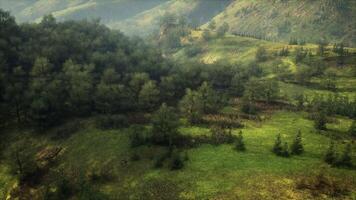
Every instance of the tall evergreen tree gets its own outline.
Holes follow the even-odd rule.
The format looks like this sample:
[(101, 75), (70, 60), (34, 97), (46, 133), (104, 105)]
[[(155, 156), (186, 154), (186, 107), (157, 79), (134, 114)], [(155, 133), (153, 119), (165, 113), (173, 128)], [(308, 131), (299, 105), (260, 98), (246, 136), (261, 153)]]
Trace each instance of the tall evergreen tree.
[(303, 145), (302, 142), (302, 135), (300, 130), (299, 130), (292, 144), (291, 148), (291, 152), (292, 154), (299, 155), (303, 153), (304, 151)]
[(277, 155), (282, 155), (283, 149), (281, 138), (281, 136), (282, 135), (278, 134), (275, 141), (272, 151)]

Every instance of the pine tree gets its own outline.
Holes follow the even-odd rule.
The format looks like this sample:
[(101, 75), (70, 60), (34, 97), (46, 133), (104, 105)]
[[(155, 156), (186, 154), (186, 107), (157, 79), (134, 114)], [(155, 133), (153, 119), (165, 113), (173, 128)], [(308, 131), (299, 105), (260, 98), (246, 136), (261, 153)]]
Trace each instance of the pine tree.
[(245, 145), (243, 140), (242, 131), (240, 131), (238, 136), (236, 140), (235, 149), (238, 151), (245, 151), (246, 149)]
[(324, 161), (327, 163), (332, 165), (335, 164), (336, 158), (336, 156), (334, 148), (334, 142), (331, 142), (327, 151), (324, 157)]
[(282, 145), (281, 136), (279, 133), (276, 138), (275, 143), (273, 147), (273, 152), (277, 155), (282, 155), (283, 148)]
[(299, 130), (295, 138), (291, 147), (291, 153), (295, 155), (299, 155), (303, 153), (304, 151), (303, 145), (302, 142), (302, 138), (301, 131)]
[(290, 156), (288, 145), (288, 144), (289, 143), (285, 142), (283, 147), (282, 150), (281, 155), (279, 156), (288, 157)]
[(351, 144), (349, 144), (351, 143), (347, 144), (343, 153), (338, 163), (339, 166), (352, 167), (351, 149)]

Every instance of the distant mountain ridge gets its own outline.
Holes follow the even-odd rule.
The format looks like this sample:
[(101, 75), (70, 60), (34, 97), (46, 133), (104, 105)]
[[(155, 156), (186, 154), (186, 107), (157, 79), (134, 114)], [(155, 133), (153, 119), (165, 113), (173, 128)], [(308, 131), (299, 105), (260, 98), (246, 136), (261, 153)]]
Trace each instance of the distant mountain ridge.
[(356, 46), (356, 1), (348, 0), (250, 0), (15, 0), (2, 0), (0, 3), (1, 8), (11, 11), (16, 17), (19, 22), (33, 21), (38, 22), (44, 14), (52, 14), (59, 20), (94, 18), (100, 18), (102, 22), (114, 29), (119, 29), (127, 34), (146, 35), (158, 29), (158, 19), (167, 12), (188, 17), (192, 21), (205, 28), (209, 22), (213, 19), (218, 26), (225, 22), (229, 24), (231, 33), (260, 37), (269, 38), (276, 40), (288, 41), (294, 38), (307, 41), (314, 42), (323, 39), (332, 42), (342, 42), (349, 46)]

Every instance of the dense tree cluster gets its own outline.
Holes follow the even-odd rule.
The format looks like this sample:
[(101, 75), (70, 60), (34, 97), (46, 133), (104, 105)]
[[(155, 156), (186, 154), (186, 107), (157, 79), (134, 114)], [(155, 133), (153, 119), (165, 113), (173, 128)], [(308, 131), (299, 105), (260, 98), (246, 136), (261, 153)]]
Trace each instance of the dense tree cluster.
[(159, 78), (167, 73), (168, 63), (163, 60), (160, 52), (146, 45), (142, 40), (135, 38), (127, 38), (119, 32), (110, 30), (96, 21), (74, 21), (58, 22), (51, 16), (44, 17), (41, 23), (17, 25), (12, 17), (6, 12), (1, 11), (1, 52), (0, 57), (1, 91), (0, 102), (2, 107), (1, 114), (3, 118), (16, 118), (18, 122), (34, 122), (40, 127), (56, 124), (68, 116), (87, 116), (95, 112), (106, 114), (116, 114), (122, 112), (141, 110), (153, 111), (160, 104), (160, 89), (158, 83), (169, 79), (171, 77)]

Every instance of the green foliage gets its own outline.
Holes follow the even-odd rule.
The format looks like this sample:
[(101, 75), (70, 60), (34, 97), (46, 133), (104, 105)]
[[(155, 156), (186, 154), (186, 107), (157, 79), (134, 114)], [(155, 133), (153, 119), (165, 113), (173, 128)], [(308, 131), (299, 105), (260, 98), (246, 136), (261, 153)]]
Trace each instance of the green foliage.
[(323, 79), (322, 85), (326, 88), (324, 89), (327, 89), (333, 91), (337, 90), (336, 89), (336, 72), (334, 70), (330, 69), (329, 69), (324, 72), (325, 76)]
[(227, 24), (226, 22), (222, 24), (217, 30), (217, 35), (218, 37), (222, 37), (226, 35), (225, 34), (229, 31), (230, 27), (229, 28), (228, 22)]
[(262, 62), (267, 61), (268, 57), (267, 50), (262, 46), (258, 48), (256, 53), (255, 57), (258, 62)]
[(20, 182), (23, 183), (27, 182), (31, 183), (31, 181), (35, 181), (36, 178), (35, 175), (38, 170), (38, 167), (36, 161), (36, 157), (35, 157), (38, 149), (37, 148), (34, 142), (30, 137), (24, 136), (25, 137), (17, 141), (19, 142), (15, 142), (10, 146), (9, 157), (9, 164), (13, 173), (17, 175)]
[(93, 77), (91, 73), (94, 69), (94, 65), (88, 65), (84, 66), (76, 64), (71, 60), (68, 60), (64, 63), (63, 68), (64, 78), (65, 78), (67, 85), (66, 89), (69, 97), (68, 96), (69, 109), (73, 111), (76, 115), (84, 115), (90, 112), (90, 106), (92, 101), (93, 83)]
[(229, 143), (227, 144), (233, 143), (234, 139), (234, 138), (231, 132), (231, 129), (228, 129), (224, 127), (218, 126), (214, 126), (210, 128), (211, 134), (212, 143), (216, 145), (224, 144)]
[(202, 36), (202, 37), (204, 41), (208, 41), (212, 39), (212, 35), (210, 31), (208, 30), (204, 30)]
[(203, 49), (200, 47), (196, 45), (194, 45), (185, 49), (185, 52), (188, 57), (194, 57), (203, 52)]
[(180, 109), (182, 113), (188, 120), (191, 124), (198, 123), (202, 120), (201, 119), (203, 112), (203, 107), (200, 96), (199, 96), (198, 92), (194, 91), (190, 90), (192, 89), (187, 89), (185, 95), (180, 102)]
[(171, 163), (171, 170), (178, 170), (183, 168), (184, 166), (184, 162), (182, 157), (179, 152), (175, 152), (174, 154), (173, 152)]
[(223, 106), (224, 102), (222, 102), (222, 98), (217, 93), (211, 86), (211, 85), (206, 82), (203, 82), (201, 86), (197, 89), (197, 92), (199, 96), (201, 103), (202, 107), (202, 111), (204, 114), (215, 113)]
[(242, 133), (242, 131), (240, 131), (236, 139), (235, 144), (235, 149), (238, 151), (246, 151), (246, 149), (243, 138)]
[(143, 127), (135, 125), (130, 127), (129, 138), (130, 142), (130, 146), (134, 148), (144, 144), (146, 143), (146, 139), (144, 133), (145, 135), (146, 130)]
[(213, 20), (212, 19), (208, 25), (208, 28), (211, 30), (215, 30), (216, 28), (216, 22)]
[(326, 126), (327, 120), (326, 116), (325, 111), (318, 111), (320, 112), (316, 112), (313, 117), (314, 123), (314, 125), (315, 129), (320, 130), (326, 130)]
[(278, 53), (278, 55), (284, 57), (289, 56), (290, 53), (288, 47), (285, 48), (284, 46)]
[(299, 130), (292, 144), (291, 149), (291, 154), (295, 155), (299, 155), (303, 153), (304, 151), (304, 149), (302, 141), (302, 135), (300, 130)]
[(289, 157), (290, 155), (288, 145), (286, 141), (283, 145), (282, 143), (281, 136), (279, 133), (277, 136), (272, 150), (274, 154), (276, 154), (278, 156), (285, 157)]
[(249, 101), (263, 100), (267, 102), (268, 103), (275, 101), (279, 96), (279, 85), (277, 81), (269, 79), (262, 80), (256, 79), (252, 78), (254, 79), (250, 79), (246, 85), (245, 91), (244, 94), (244, 99), (248, 100)]
[(332, 165), (333, 165), (337, 162), (337, 158), (334, 147), (334, 142), (330, 142), (330, 144), (324, 156), (324, 161), (329, 164)]
[(175, 112), (173, 108), (169, 107), (164, 103), (165, 104), (162, 104), (158, 111), (156, 111), (154, 115), (152, 117), (152, 141), (157, 144), (162, 144), (172, 146), (175, 138), (178, 136), (179, 119)]
[(153, 81), (147, 81), (142, 87), (139, 93), (138, 99), (139, 97), (139, 103), (140, 107), (144, 110), (152, 110), (156, 108), (159, 100), (159, 90), (155, 82)]
[(340, 160), (338, 160), (337, 165), (338, 166), (348, 167), (352, 167), (353, 166), (352, 162), (352, 158), (351, 156), (352, 154), (351, 149), (351, 145), (350, 143), (345, 146), (345, 149), (342, 154)]
[(283, 150), (281, 138), (281, 136), (282, 135), (278, 134), (275, 141), (272, 151), (277, 155), (281, 155)]

